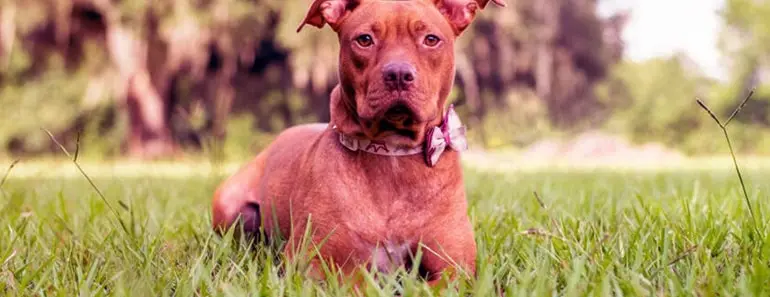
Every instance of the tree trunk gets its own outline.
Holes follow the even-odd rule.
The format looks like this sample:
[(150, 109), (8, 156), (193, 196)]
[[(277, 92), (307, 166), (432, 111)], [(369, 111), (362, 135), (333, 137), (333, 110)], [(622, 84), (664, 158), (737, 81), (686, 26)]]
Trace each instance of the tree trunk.
[(173, 152), (173, 144), (170, 134), (170, 130), (165, 116), (166, 114), (165, 105), (161, 97), (156, 91), (150, 81), (149, 76), (145, 73), (138, 73), (129, 80), (126, 101), (129, 115), (130, 125), (128, 149), (128, 155), (141, 158), (153, 158), (167, 156)]
[(166, 117), (166, 107), (161, 96), (152, 84), (146, 62), (146, 45), (132, 35), (126, 30), (115, 24), (111, 24), (107, 32), (108, 47), (112, 59), (118, 70), (125, 89), (125, 103), (129, 117), (130, 127), (128, 139), (128, 156), (143, 158), (156, 158), (170, 155), (174, 151), (174, 147), (170, 132), (169, 124)]
[(0, 10), (0, 72), (5, 71), (9, 64), (15, 39), (16, 27), (15, 17), (16, 13), (16, 8), (13, 2), (7, 3)]
[(462, 84), (463, 93), (471, 114), (469, 125), (479, 130), (483, 145), (486, 144), (486, 134), (481, 120), (483, 117), (485, 112), (484, 103), (481, 98), (477, 77), (474, 69), (467, 55), (463, 53), (458, 53), (456, 57), (456, 72)]
[(554, 54), (555, 39), (558, 33), (559, 11), (559, 3), (553, 0), (542, 0), (535, 6), (536, 16), (538, 20), (538, 25), (536, 29), (536, 49), (537, 56), (535, 60), (536, 63), (534, 71), (536, 79), (535, 93), (543, 100), (549, 100), (551, 96), (553, 83)]

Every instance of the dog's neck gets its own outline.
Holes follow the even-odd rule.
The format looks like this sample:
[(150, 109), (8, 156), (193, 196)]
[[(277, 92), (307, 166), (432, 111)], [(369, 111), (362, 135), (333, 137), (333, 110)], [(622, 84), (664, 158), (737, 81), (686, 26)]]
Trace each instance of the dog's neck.
[(377, 141), (363, 137), (357, 119), (354, 118), (355, 108), (352, 104), (344, 102), (338, 86), (332, 93), (331, 102), (331, 124), (333, 129), (339, 136), (340, 143), (346, 148), (352, 151), (361, 151), (373, 154), (387, 156), (406, 156), (422, 154), (428, 166), (433, 167), (438, 161), (442, 153), (449, 148), (459, 152), (467, 149), (466, 131), (452, 105), (447, 109), (438, 125), (428, 128), (421, 145), (414, 147), (404, 147), (381, 141)]

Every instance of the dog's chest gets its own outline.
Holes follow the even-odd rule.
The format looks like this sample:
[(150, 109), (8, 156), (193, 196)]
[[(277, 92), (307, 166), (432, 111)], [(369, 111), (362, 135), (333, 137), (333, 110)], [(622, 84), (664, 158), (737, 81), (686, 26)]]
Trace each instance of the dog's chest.
[[(431, 213), (425, 209), (416, 208), (403, 200), (393, 200), (387, 206), (373, 207), (362, 207), (360, 214), (348, 217), (346, 226), (357, 235), (358, 242), (357, 247), (359, 251), (370, 255), (371, 266), (381, 272), (386, 273), (392, 273), (400, 267), (407, 267), (410, 261), (416, 246), (419, 242), (422, 235), (423, 226), (431, 219)], [(368, 219), (361, 220), (364, 216)]]

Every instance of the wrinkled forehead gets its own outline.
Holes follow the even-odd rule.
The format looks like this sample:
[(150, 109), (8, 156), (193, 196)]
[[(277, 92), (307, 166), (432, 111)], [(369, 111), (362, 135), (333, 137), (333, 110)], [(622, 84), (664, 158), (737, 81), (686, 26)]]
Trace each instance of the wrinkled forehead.
[(413, 33), (423, 31), (430, 31), (434, 33), (452, 34), (452, 28), (444, 17), (433, 4), (426, 1), (418, 0), (375, 0), (373, 1), (366, 1), (354, 10), (344, 21), (341, 25), (341, 31), (351, 35), (366, 32), (371, 32), (380, 35), (393, 35), (400, 32), (407, 33)]

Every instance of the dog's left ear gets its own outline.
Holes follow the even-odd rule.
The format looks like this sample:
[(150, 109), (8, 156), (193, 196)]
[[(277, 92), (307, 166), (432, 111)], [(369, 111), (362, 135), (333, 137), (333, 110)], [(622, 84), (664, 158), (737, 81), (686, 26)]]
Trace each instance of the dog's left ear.
[(314, 0), (309, 9), (305, 18), (298, 28), (297, 32), (301, 31), (305, 24), (308, 24), (316, 27), (321, 28), (327, 23), (336, 31), (341, 20), (347, 15), (364, 0)]
[(490, 1), (501, 7), (506, 7), (504, 0), (433, 0), (434, 3), (439, 10), (447, 19), (452, 26), (456, 34), (458, 35), (464, 31), (474, 19), (477, 12), (477, 10), (485, 8)]

